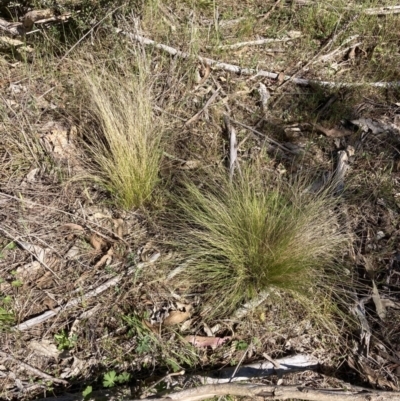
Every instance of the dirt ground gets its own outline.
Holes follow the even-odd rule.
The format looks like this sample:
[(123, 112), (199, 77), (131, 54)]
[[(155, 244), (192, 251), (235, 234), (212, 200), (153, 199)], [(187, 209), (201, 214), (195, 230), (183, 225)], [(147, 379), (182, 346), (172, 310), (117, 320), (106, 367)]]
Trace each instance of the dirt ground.
[[(392, 2), (361, 1), (354, 5), (348, 2), (278, 1), (162, 1), (79, 1), (2, 3), (0, 13), (0, 399), (30, 400), (67, 392), (90, 396), (92, 391), (121, 386), (134, 398), (172, 388), (185, 388), (197, 382), (187, 375), (264, 360), (266, 355), (274, 360), (291, 355), (309, 355), (318, 360), (319, 370), (265, 378), (264, 383), (286, 385), (298, 384), (316, 388), (341, 387), (343, 382), (386, 391), (399, 390), (400, 366), (400, 69), (400, 17)], [(303, 308), (302, 303), (287, 294), (272, 295), (242, 318), (229, 316), (209, 324), (201, 293), (187, 294), (171, 273), (179, 264), (179, 257), (169, 244), (174, 223), (163, 224), (169, 205), (165, 192), (177, 185), (182, 174), (199, 180), (208, 168), (229, 166), (229, 141), (222, 116), (228, 115), (237, 134), (239, 166), (267, 154), (262, 168), (284, 178), (304, 173), (322, 177), (335, 173), (341, 156), (346, 155), (346, 173), (340, 183), (339, 222), (351, 241), (337, 259), (347, 272), (339, 289), (331, 289), (339, 307), (327, 326)], [(126, 211), (117, 205), (108, 192), (94, 181), (79, 178), (86, 172), (88, 155), (83, 144), (87, 131), (96, 125), (86, 106), (88, 100), (82, 87), (82, 76), (96, 68), (109, 68), (122, 76), (134, 65), (137, 52), (143, 52), (149, 61), (154, 97), (153, 114), (163, 119), (164, 151), (159, 185), (151, 205)], [(47, 9), (36, 18), (26, 13)], [(184, 370), (185, 376), (167, 376)]]

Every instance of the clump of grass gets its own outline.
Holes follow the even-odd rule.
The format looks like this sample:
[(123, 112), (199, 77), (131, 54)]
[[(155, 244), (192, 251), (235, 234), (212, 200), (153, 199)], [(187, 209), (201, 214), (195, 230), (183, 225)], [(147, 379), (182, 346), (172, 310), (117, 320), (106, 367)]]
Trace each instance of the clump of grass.
[(90, 100), (90, 111), (96, 120), (98, 129), (91, 129), (87, 134), (88, 148), (94, 168), (94, 172), (91, 176), (113, 195), (118, 205), (126, 209), (130, 209), (139, 207), (149, 200), (159, 180), (159, 172), (162, 153), (161, 136), (162, 126), (161, 121), (153, 116), (151, 89), (145, 64), (139, 61), (139, 67), (136, 73), (128, 73), (123, 77), (116, 78), (109, 75), (93, 75), (87, 77), (86, 84)]
[(338, 228), (337, 217), (333, 212), (334, 198), (329, 196), (327, 192), (309, 193), (304, 182), (285, 183), (281, 180), (275, 181), (270, 177), (263, 177), (259, 170), (254, 168), (246, 170), (232, 182), (220, 175), (210, 184), (203, 183), (202, 190), (192, 182), (186, 182), (183, 192), (176, 199), (180, 212), (176, 219), (180, 226), (179, 247), (184, 258), (188, 261), (187, 267), (181, 274), (181, 282), (186, 282), (192, 290), (196, 289), (202, 291), (206, 303), (212, 306), (213, 311), (209, 317), (222, 317), (232, 313), (239, 305), (252, 299), (259, 293), (272, 288), (288, 292), (303, 298), (308, 295), (312, 298), (313, 291), (325, 282), (331, 284), (335, 256), (345, 237)]

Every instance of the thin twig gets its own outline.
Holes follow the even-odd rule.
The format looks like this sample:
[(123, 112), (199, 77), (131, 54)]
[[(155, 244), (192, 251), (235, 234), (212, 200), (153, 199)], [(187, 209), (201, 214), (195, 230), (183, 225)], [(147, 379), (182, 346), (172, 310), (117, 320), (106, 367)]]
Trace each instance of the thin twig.
[(61, 384), (68, 385), (68, 381), (61, 379), (59, 379), (45, 373), (38, 369), (15, 358), (9, 354), (7, 354), (4, 352), (0, 351), (0, 355), (1, 357), (12, 361), (16, 363), (24, 369), (33, 373), (37, 376), (50, 381)]
[(57, 68), (70, 53), (88, 36), (92, 34), (93, 30), (97, 27), (106, 19), (110, 16), (116, 11), (120, 8), (123, 7), (124, 3), (114, 9), (110, 12), (108, 13), (99, 21), (85, 34), (69, 49), (59, 61), (56, 65), (55, 68)]
[(232, 122), (242, 127), (247, 129), (252, 132), (266, 140), (268, 142), (278, 147), (284, 151), (294, 154), (296, 153), (283, 145), (264, 134), (257, 130), (253, 128), (238, 121), (231, 119)]
[(90, 227), (91, 224), (102, 229), (108, 233), (110, 237), (118, 240), (123, 242), (127, 247), (129, 251), (130, 247), (128, 242), (117, 234), (110, 230), (93, 221), (89, 221), (85, 218), (81, 216), (56, 208), (38, 203), (30, 200), (24, 199), (19, 198), (11, 195), (0, 192), (0, 197), (2, 196), (6, 198), (15, 200), (22, 203), (26, 203), (46, 209), (58, 212), (68, 216), (70, 216), (84, 221), (85, 225), (94, 233), (104, 238), (108, 238), (103, 234)]
[(226, 45), (221, 45), (216, 48), (218, 49), (236, 49), (247, 46), (257, 46), (272, 43), (282, 42), (286, 42), (291, 41), (300, 37), (300, 35), (297, 35), (297, 36), (278, 39), (267, 38), (250, 41), (242, 42)]
[(69, 309), (78, 305), (89, 299), (97, 296), (105, 291), (110, 288), (116, 285), (127, 275), (131, 274), (136, 271), (152, 264), (160, 257), (160, 253), (156, 253), (150, 258), (148, 262), (142, 262), (138, 264), (133, 268), (130, 269), (126, 272), (110, 279), (93, 290), (86, 293), (81, 296), (68, 301), (65, 305), (57, 307), (51, 310), (45, 312), (40, 315), (26, 321), (14, 327), (15, 330), (23, 331), (28, 329), (38, 324), (42, 323), (55, 316), (60, 312)]
[[(245, 68), (235, 65), (221, 62), (217, 60), (199, 56), (194, 56), (189, 53), (181, 51), (169, 46), (162, 44), (156, 42), (143, 36), (127, 32), (120, 29), (116, 29), (116, 32), (124, 35), (144, 45), (152, 46), (174, 56), (177, 56), (184, 59), (195, 58), (201, 62), (209, 65), (216, 69), (220, 69), (242, 75), (266, 77), (272, 79), (277, 79), (280, 74), (277, 73), (249, 68)], [(330, 87), (356, 87), (366, 85), (373, 87), (396, 87), (400, 86), (400, 81), (386, 82), (377, 82), (365, 83), (361, 82), (349, 83), (304, 79), (291, 76), (285, 76), (283, 80), (289, 80), (298, 85), (308, 85), (313, 84)]]
[(229, 119), (228, 115), (224, 114), (223, 118), (224, 120), (226, 130), (229, 136), (230, 145), (229, 164), (229, 173), (230, 181), (232, 181), (234, 173), (235, 167), (236, 162), (237, 164), (237, 158), (238, 146), (236, 132), (234, 128), (232, 126), (230, 122), (230, 117)]
[[(278, 88), (280, 91), (291, 82), (295, 82), (297, 76), (301, 73), (305, 71), (308, 67), (314, 63), (316, 59), (334, 43), (339, 35), (346, 31), (353, 22), (358, 19), (360, 14), (355, 14), (340, 30), (335, 32), (325, 45), (321, 48), (315, 56), (288, 78), (283, 81)], [(279, 103), (283, 96), (282, 93), (273, 103), (274, 107)]]
[[(29, 248), (25, 243), (21, 241), (15, 236), (10, 233), (5, 229), (2, 227), (0, 227), (0, 230), (10, 239), (18, 244), (39, 262), (42, 266), (53, 274), (57, 279), (61, 280), (61, 278), (49, 267), (45, 261), (29, 249)], [(61, 283), (57, 282), (58, 286), (59, 285)]]
[(248, 346), (242, 356), (239, 362), (235, 368), (235, 369), (232, 374), (229, 380), (229, 383), (233, 381), (232, 380), (235, 376), (236, 374), (247, 354), (250, 346)]
[(199, 119), (199, 118), (204, 111), (210, 106), (216, 98), (220, 90), (221, 89), (217, 89), (213, 94), (207, 101), (203, 108), (186, 122), (185, 125), (186, 126), (187, 126)]

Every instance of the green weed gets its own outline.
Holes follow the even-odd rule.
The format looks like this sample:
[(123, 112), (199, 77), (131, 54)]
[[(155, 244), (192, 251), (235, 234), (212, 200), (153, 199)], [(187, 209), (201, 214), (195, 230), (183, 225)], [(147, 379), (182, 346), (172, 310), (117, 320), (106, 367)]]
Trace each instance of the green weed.
[(115, 371), (111, 371), (104, 374), (103, 379), (103, 386), (108, 388), (113, 387), (117, 384), (121, 384), (129, 382), (131, 378), (130, 374), (126, 372), (120, 373), (122, 374), (117, 375)]
[(69, 336), (67, 332), (63, 330), (58, 334), (54, 335), (54, 339), (57, 345), (59, 350), (66, 350), (74, 348), (78, 339), (76, 335)]

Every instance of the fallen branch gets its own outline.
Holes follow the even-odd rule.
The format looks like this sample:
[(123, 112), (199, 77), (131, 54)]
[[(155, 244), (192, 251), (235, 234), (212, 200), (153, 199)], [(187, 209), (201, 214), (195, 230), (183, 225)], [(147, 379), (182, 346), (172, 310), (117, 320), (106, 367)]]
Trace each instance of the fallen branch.
[(191, 375), (190, 378), (198, 380), (204, 384), (220, 384), (264, 378), (273, 375), (278, 375), (278, 376), (295, 372), (313, 370), (317, 370), (319, 367), (319, 363), (317, 359), (311, 356), (303, 354), (296, 355), (275, 360), (274, 363), (267, 361), (261, 361), (236, 367), (231, 367), (199, 375)]
[[(178, 50), (174, 48), (154, 41), (142, 36), (124, 31), (118, 28), (116, 31), (143, 45), (152, 46), (174, 56), (177, 56), (184, 59), (195, 58), (203, 63), (211, 66), (215, 69), (220, 69), (242, 75), (265, 77), (272, 79), (277, 79), (280, 74), (277, 73), (249, 68), (243, 68), (237, 65), (225, 63), (212, 59), (200, 56), (193, 56), (192, 54)], [(303, 85), (307, 86), (312, 84), (330, 87), (357, 87), (365, 85), (373, 87), (396, 87), (400, 86), (400, 81), (388, 82), (378, 82), (364, 83), (360, 82), (352, 83), (346, 83), (305, 79), (288, 76), (284, 76), (282, 80), (286, 81), (290, 80), (297, 85)]]
[(369, 8), (364, 10), (363, 12), (368, 15), (381, 15), (396, 14), (400, 13), (400, 5), (395, 5), (397, 6), (388, 6), (376, 8)]
[(164, 398), (146, 398), (141, 401), (199, 401), (218, 396), (225, 396), (227, 395), (252, 398), (259, 397), (263, 397), (272, 400), (283, 400), (298, 399), (310, 401), (368, 401), (396, 401), (400, 399), (400, 392), (388, 392), (375, 390), (359, 389), (350, 390), (344, 389), (317, 389), (309, 387), (295, 386), (278, 386), (251, 384), (242, 384), (228, 383), (230, 384), (208, 385), (194, 388), (170, 394)]
[[(286, 386), (228, 383), (230, 384), (210, 385), (206, 385), (168, 394), (165, 397), (157, 398), (152, 397), (139, 399), (129, 399), (124, 396), (124, 401), (200, 401), (217, 396), (225, 396), (229, 395), (254, 399), (257, 397), (262, 397), (269, 400), (282, 400), (299, 399), (307, 401), (396, 401), (400, 400), (400, 392), (391, 392), (366, 389), (359, 387), (348, 386), (350, 388), (331, 389), (319, 389), (310, 387), (296, 386)], [(41, 399), (36, 401), (84, 401), (82, 394), (68, 394), (56, 397)], [(95, 391), (91, 396), (92, 399), (112, 399), (110, 394), (112, 390)]]

